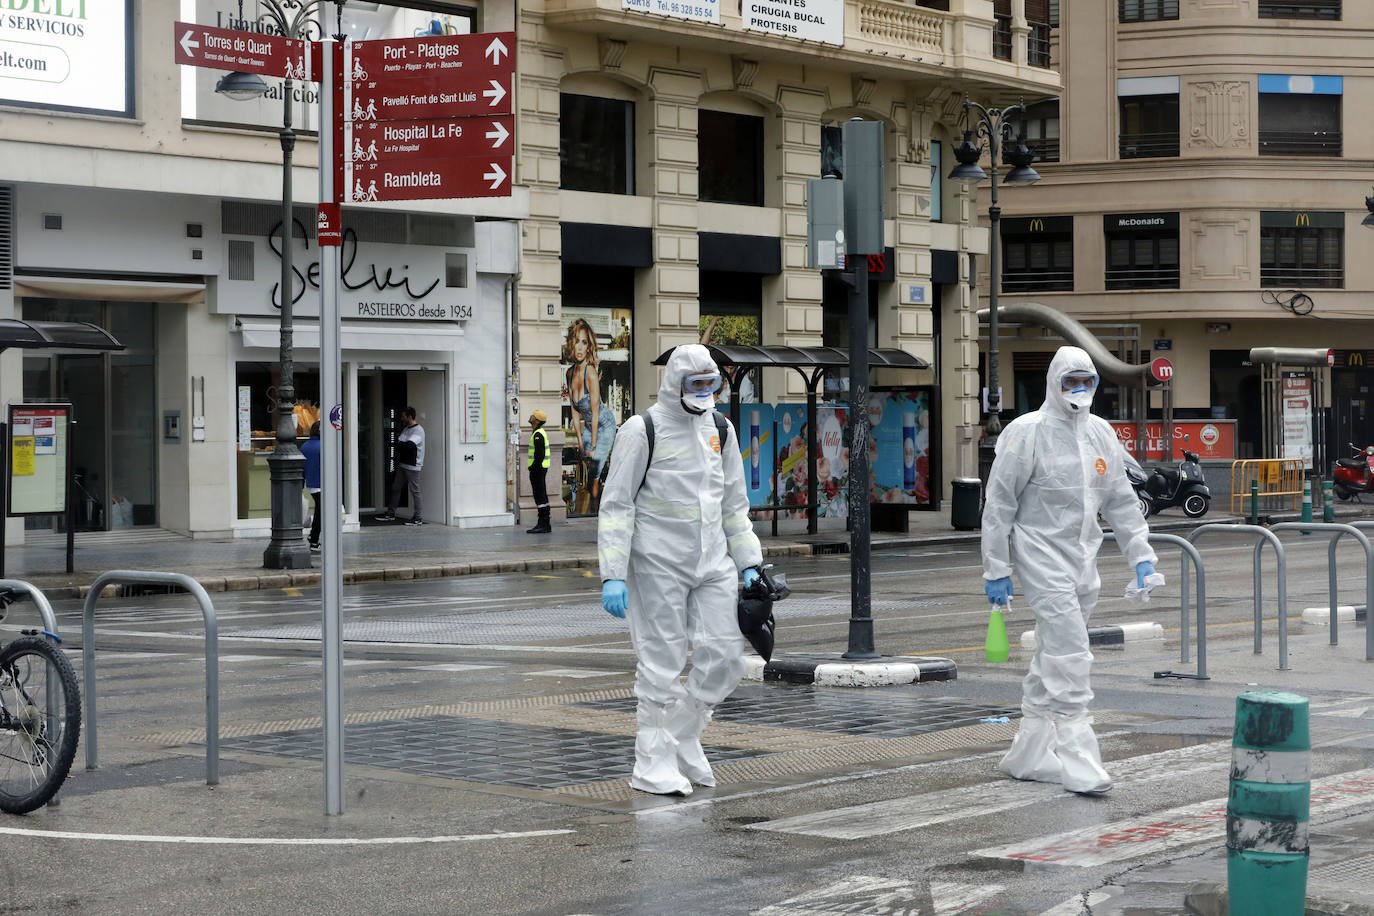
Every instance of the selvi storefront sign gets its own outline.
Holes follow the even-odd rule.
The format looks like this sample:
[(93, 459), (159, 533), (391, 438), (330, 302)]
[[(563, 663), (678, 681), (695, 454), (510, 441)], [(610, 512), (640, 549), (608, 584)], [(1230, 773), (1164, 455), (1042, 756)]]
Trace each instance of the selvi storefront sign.
[[(471, 268), (475, 252), (427, 246), (361, 243), (354, 229), (343, 230), (340, 263), (340, 317), (389, 321), (464, 321), (473, 318), (476, 294)], [(255, 247), (265, 244), (273, 257), (259, 259), (250, 294), (232, 279), (223, 282), (223, 309), (238, 314), (278, 315), (281, 309), (280, 238), (275, 236), (251, 239)], [(293, 260), (291, 290), (294, 315), (318, 316), (321, 267), (317, 251), (312, 251), (296, 234), (297, 246)]]

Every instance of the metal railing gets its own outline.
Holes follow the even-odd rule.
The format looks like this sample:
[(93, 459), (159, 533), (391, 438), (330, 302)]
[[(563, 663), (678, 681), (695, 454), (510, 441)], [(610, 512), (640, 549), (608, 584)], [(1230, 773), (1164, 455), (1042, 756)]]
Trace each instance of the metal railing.
[(1055, 269), (1011, 270), (1004, 268), (1002, 276), (1001, 292), (1006, 293), (1052, 291), (1072, 291), (1074, 286), (1074, 272), (1072, 267)]
[(1104, 278), (1106, 289), (1111, 290), (1146, 289), (1158, 288), (1175, 289), (1180, 288), (1180, 272), (1178, 264), (1144, 267), (1106, 267)]
[(1251, 485), (1258, 482), (1261, 506), (1267, 510), (1276, 508), (1299, 509), (1304, 490), (1305, 467), (1302, 458), (1286, 459), (1243, 459), (1232, 462), (1230, 512), (1234, 514), (1242, 514), (1250, 507)]
[(1323, 20), (1338, 21), (1342, 18), (1342, 0), (1306, 0), (1306, 2), (1291, 2), (1291, 0), (1259, 0), (1258, 9), (1258, 18), (1319, 19)]
[[(1347, 535), (1353, 536), (1364, 549), (1366, 556), (1366, 607), (1374, 597), (1374, 547), (1357, 526), (1374, 529), (1374, 523), (1365, 522), (1352, 524), (1317, 522), (1282, 522), (1270, 526), (1270, 531), (1289, 530), (1300, 530), (1304, 532), (1323, 531), (1332, 533), (1328, 548), (1328, 580), (1330, 607), (1330, 645), (1338, 645), (1337, 612), (1337, 581), (1335, 559), (1336, 548), (1341, 537)], [(1366, 660), (1370, 660), (1371, 643), (1367, 637), (1367, 653)]]
[[(1199, 537), (1210, 532), (1247, 533), (1257, 536), (1254, 552), (1253, 568), (1254, 582), (1254, 654), (1262, 654), (1262, 607), (1263, 603), (1261, 557), (1261, 550), (1267, 542), (1273, 546), (1277, 562), (1279, 653), (1279, 670), (1288, 670), (1287, 657), (1287, 622), (1286, 555), (1281, 541), (1269, 528), (1245, 524), (1208, 523), (1199, 526), (1188, 534), (1187, 540), (1195, 544)], [(1318, 523), (1302, 523), (1301, 527), (1311, 527)]]
[[(1197, 669), (1196, 674), (1186, 674), (1169, 671), (1154, 672), (1156, 678), (1172, 677), (1208, 680), (1206, 661), (1207, 643), (1207, 623), (1205, 569), (1200, 552), (1190, 541), (1172, 534), (1150, 531), (1149, 542), (1173, 544), (1181, 549), (1180, 603), (1180, 662), (1190, 661), (1190, 607), (1189, 603), (1190, 563), (1197, 573), (1196, 597)], [(1116, 541), (1116, 532), (1107, 532), (1103, 537)]]
[(1180, 151), (1179, 131), (1129, 133), (1122, 132), (1119, 139), (1119, 159), (1179, 157)]
[(83, 650), (86, 717), (87, 770), (98, 767), (97, 706), (94, 611), (104, 586), (115, 584), (155, 584), (179, 586), (192, 594), (200, 605), (205, 623), (206, 709), (206, 779), (208, 785), (217, 785), (219, 781), (219, 709), (217, 623), (213, 605), (204, 588), (195, 580), (183, 574), (153, 571), (116, 570), (103, 573), (96, 578), (85, 598), (83, 608)]
[(1343, 140), (1343, 131), (1305, 131), (1266, 129), (1261, 127), (1258, 133), (1259, 156), (1319, 156), (1338, 157), (1342, 156)]

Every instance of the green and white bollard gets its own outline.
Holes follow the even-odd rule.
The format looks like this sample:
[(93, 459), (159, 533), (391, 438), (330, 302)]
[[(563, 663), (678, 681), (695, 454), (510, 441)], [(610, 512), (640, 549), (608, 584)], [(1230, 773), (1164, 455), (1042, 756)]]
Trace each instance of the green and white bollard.
[[(1302, 506), (1301, 517), (1301, 522), (1313, 522), (1312, 490), (1311, 478), (1305, 478), (1304, 481)], [(1311, 535), (1311, 529), (1300, 531), (1304, 535)]]
[(1334, 506), (1335, 500), (1333, 482), (1332, 480), (1323, 480), (1322, 484), (1323, 490), (1323, 522), (1331, 523), (1335, 521)]
[(1310, 741), (1307, 698), (1280, 691), (1250, 691), (1237, 696), (1227, 817), (1228, 893), (1230, 913), (1251, 916), (1300, 916), (1304, 914), (1309, 854), (1308, 829), (1310, 797)]
[(1259, 484), (1258, 480), (1252, 480), (1250, 491), (1250, 517), (1249, 524), (1254, 525), (1259, 525)]

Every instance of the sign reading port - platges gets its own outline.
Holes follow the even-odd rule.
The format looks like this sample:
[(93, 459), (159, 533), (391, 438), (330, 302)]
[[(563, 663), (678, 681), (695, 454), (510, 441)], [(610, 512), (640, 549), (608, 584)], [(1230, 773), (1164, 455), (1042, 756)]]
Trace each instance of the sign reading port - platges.
[(844, 44), (844, 0), (744, 0), (741, 13), (744, 29), (770, 33), (775, 35), (839, 45)]

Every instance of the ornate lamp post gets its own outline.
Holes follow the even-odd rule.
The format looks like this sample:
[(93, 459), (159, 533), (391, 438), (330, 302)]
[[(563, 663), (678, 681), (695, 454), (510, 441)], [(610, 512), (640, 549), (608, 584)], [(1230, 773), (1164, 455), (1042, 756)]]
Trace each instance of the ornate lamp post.
[[(303, 537), (304, 514), (301, 494), (304, 488), (304, 458), (297, 446), (295, 407), (293, 335), (293, 236), (292, 159), (296, 136), (292, 128), (292, 78), (283, 81), (283, 126), (279, 134), (283, 154), (279, 358), (279, 379), (277, 387), (276, 445), (268, 460), (271, 482), (271, 540), (264, 554), (264, 567), (271, 569), (311, 568), (310, 553)], [(320, 25), (313, 17), (323, 0), (260, 0), (265, 10), (256, 21), (268, 31), (293, 39), (319, 39)], [(216, 91), (236, 99), (249, 99), (263, 95), (267, 89), (266, 83), (256, 75), (232, 72), (218, 80)]]
[[(1000, 284), (1000, 224), (1001, 210), (998, 204), (998, 171), (999, 149), (1005, 150), (1005, 163), (1012, 167), (1003, 180), (1008, 186), (1025, 186), (1039, 180), (1041, 176), (1030, 166), (1036, 155), (1026, 146), (1023, 120), (1026, 107), (1020, 104), (1001, 109), (985, 107), (966, 99), (964, 103), (964, 125), (963, 142), (953, 151), (958, 164), (947, 177), (970, 186), (990, 178), (991, 200), (989, 211), (990, 226), (989, 339), (987, 382), (988, 396), (988, 412), (985, 437), (980, 446), (980, 476), (985, 479), (992, 462), (997, 438), (1001, 430), (1000, 416), (998, 299)], [(990, 163), (990, 176), (978, 165), (984, 149), (974, 144), (975, 135), (987, 140)], [(1023, 129), (1012, 134), (1017, 124)]]

